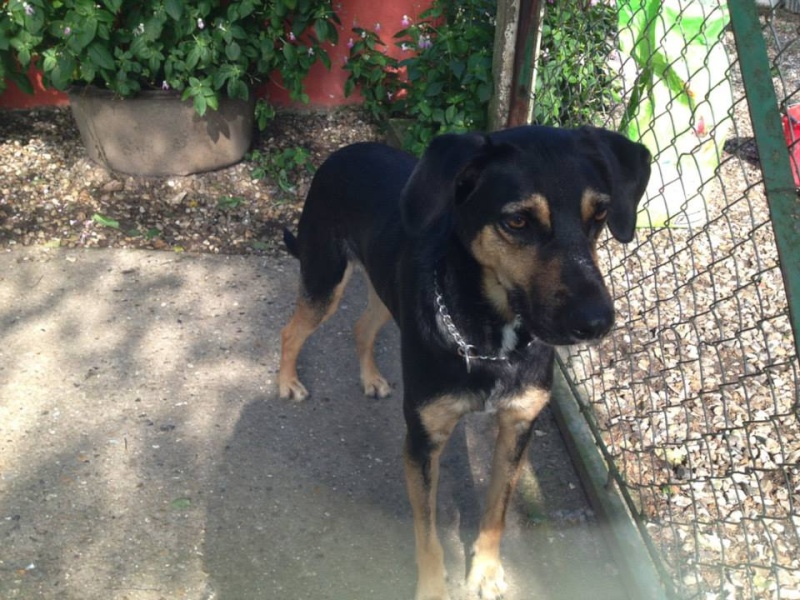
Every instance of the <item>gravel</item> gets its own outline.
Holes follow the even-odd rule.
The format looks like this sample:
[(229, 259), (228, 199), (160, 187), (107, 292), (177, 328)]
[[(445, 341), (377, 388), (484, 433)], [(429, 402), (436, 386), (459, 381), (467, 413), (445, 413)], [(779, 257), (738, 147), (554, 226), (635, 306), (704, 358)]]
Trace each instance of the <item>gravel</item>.
[[(24, 111), (0, 111), (0, 247), (39, 245), (74, 248), (118, 247), (229, 254), (268, 254), (278, 251), (281, 230), (295, 223), (311, 176), (306, 170), (295, 173), (295, 191), (285, 192), (270, 180), (250, 177), (257, 164), (249, 159), (229, 168), (185, 177), (134, 177), (108, 171), (89, 160), (68, 109), (53, 108)], [(354, 109), (343, 109), (328, 113), (281, 113), (253, 145), (261, 154), (301, 146), (310, 152), (313, 164), (318, 166), (331, 151), (351, 142), (379, 139), (378, 129)]]

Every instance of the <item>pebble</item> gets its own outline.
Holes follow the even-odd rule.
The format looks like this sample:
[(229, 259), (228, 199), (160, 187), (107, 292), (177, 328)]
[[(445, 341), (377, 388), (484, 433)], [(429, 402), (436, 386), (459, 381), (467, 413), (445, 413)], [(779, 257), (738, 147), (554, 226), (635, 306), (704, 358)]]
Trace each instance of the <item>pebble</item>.
[[(255, 165), (246, 161), (219, 171), (182, 177), (156, 178), (138, 178), (110, 172), (88, 160), (69, 111), (61, 107), (26, 111), (0, 112), (0, 224), (0, 248), (21, 245), (57, 243), (65, 247), (118, 247), (234, 254), (274, 254), (282, 249), (281, 232), (285, 226), (294, 227), (312, 175), (304, 171), (297, 174), (297, 195), (287, 195), (269, 180), (253, 180), (250, 174)], [(377, 129), (352, 108), (329, 114), (279, 114), (271, 125), (269, 133), (257, 147), (263, 154), (273, 149), (301, 146), (310, 149), (315, 164), (319, 165), (330, 152), (348, 143), (378, 139)], [(95, 215), (117, 221), (120, 229), (98, 225), (88, 228), (83, 224)], [(192, 218), (176, 220), (176, 209), (186, 203), (191, 198)], [(244, 198), (245, 202), (220, 206), (220, 199), (226, 197)], [(47, 210), (45, 205), (58, 203), (58, 211)]]

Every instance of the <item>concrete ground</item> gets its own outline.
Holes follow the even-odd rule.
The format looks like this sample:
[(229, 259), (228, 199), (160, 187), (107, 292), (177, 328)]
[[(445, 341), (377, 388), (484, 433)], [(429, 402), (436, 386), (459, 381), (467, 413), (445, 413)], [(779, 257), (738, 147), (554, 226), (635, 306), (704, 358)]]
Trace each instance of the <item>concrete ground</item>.
[[(298, 268), (293, 260), (256, 257), (192, 255), (118, 250), (71, 251), (39, 248), (0, 253), (0, 598), (100, 600), (412, 599), (415, 576), (410, 508), (405, 497), (401, 460), (402, 422), (397, 330), (387, 326), (378, 344), (378, 362), (397, 391), (387, 400), (361, 397), (350, 326), (363, 305), (363, 283), (355, 277), (339, 313), (310, 340), (301, 356), (300, 371), (313, 396), (301, 405), (278, 400), (276, 387), (280, 329), (292, 310)], [(619, 578), (549, 412), (540, 417), (502, 549), (511, 588), (507, 599), (624, 599)], [(472, 415), (457, 429), (443, 457), (439, 527), (447, 558), (453, 600), (464, 598), (465, 553), (475, 536), (486, 485), (493, 427), (488, 415)]]

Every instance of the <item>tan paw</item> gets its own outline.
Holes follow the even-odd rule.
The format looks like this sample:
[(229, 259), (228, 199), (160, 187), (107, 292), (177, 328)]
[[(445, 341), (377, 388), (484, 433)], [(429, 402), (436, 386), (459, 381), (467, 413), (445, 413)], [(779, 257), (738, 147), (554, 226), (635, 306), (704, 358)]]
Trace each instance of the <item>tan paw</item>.
[(282, 399), (291, 400), (298, 402), (305, 400), (309, 395), (307, 390), (303, 384), (297, 378), (294, 378), (279, 382), (279, 397)]
[(375, 375), (368, 379), (363, 377), (362, 382), (365, 396), (376, 398), (384, 398), (389, 396), (392, 391), (391, 385), (380, 375)]
[(504, 570), (499, 560), (490, 558), (482, 558), (477, 554), (473, 559), (468, 579), (468, 585), (469, 589), (475, 596), (484, 600), (499, 600), (503, 597), (508, 587), (505, 581)]

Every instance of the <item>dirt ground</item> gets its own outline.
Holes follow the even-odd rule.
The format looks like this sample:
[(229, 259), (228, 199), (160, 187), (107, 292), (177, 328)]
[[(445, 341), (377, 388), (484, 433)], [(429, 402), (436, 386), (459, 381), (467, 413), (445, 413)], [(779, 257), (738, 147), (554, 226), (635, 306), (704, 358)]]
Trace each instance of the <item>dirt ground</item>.
[[(146, 600), (412, 598), (415, 574), (410, 508), (405, 497), (401, 458), (402, 423), (396, 329), (388, 326), (380, 338), (377, 360), (397, 390), (387, 401), (361, 397), (350, 327), (362, 305), (362, 281), (354, 281), (340, 311), (306, 346), (299, 366), (313, 397), (299, 405), (276, 399), (278, 332), (292, 308), (297, 264), (282, 257), (196, 255), (121, 249), (88, 250), (17, 248), (0, 256), (0, 599)], [(502, 551), (512, 589), (507, 598), (624, 599), (619, 579), (549, 412), (540, 418)], [(440, 526), (454, 599), (464, 598), (465, 551), (474, 539), (486, 485), (492, 435), (490, 417), (476, 414), (459, 427), (444, 455), (440, 496)]]

